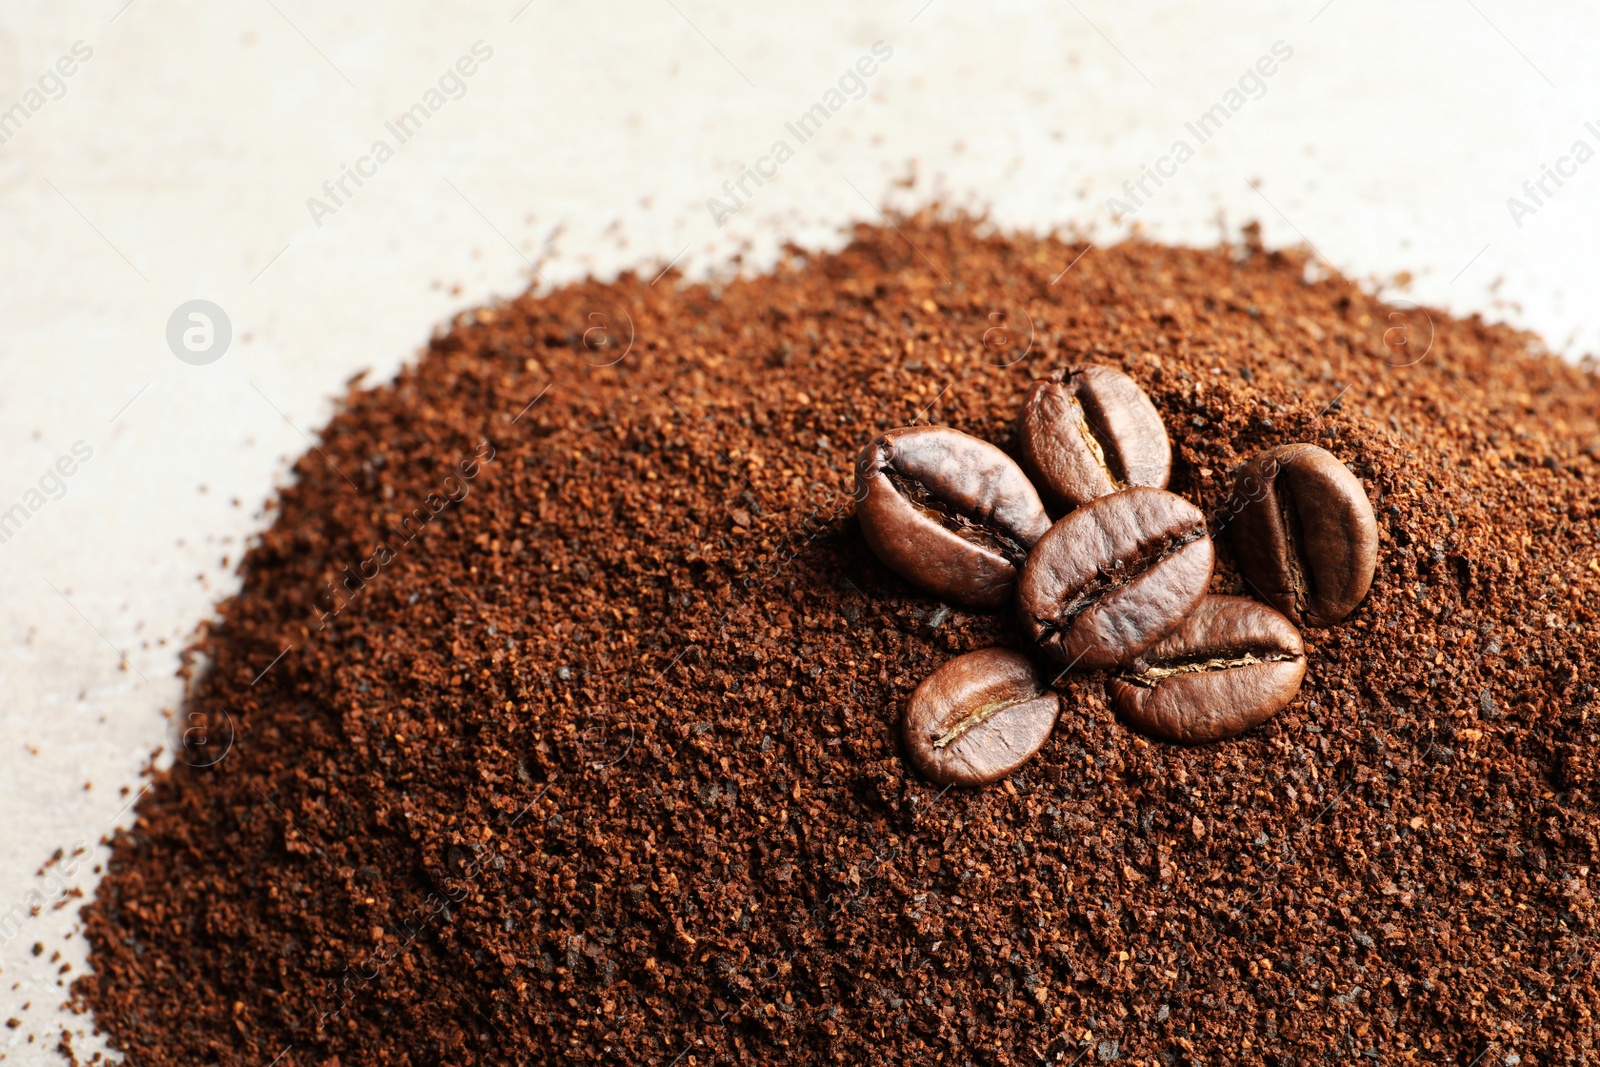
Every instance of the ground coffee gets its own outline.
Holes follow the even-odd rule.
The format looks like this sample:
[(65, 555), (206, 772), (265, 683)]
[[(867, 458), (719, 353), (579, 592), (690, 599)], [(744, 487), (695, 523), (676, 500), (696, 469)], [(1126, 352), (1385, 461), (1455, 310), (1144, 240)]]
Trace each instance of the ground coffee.
[[(1539, 354), (1533, 339), (1499, 326), (1386, 306), (1296, 254), (1243, 244), (1201, 252), (1133, 243), (1103, 250), (912, 217), (893, 229), (862, 229), (839, 255), (793, 256), (769, 276), (707, 287), (622, 277), (465, 314), (392, 384), (353, 389), (243, 564), (243, 587), (201, 636), (189, 710), (238, 728), (226, 759), (158, 776), (86, 914), (94, 971), (75, 988), (100, 1027), (139, 1065), (635, 1063), (1578, 1063), (1595, 1059), (1595, 906), (1600, 758), (1594, 679), (1600, 582), (1600, 391), (1590, 373)], [(1115, 720), (1103, 673), (1065, 674), (1059, 723), (1037, 757), (996, 787), (944, 790), (909, 766), (897, 730), (912, 689), (957, 653), (1029, 642), (1011, 615), (952, 611), (877, 560), (852, 517), (852, 462), (863, 440), (924, 418), (1015, 449), (1015, 412), (1035, 379), (1085, 361), (1122, 367), (1151, 395), (1173, 441), (1170, 486), (1226, 528), (1233, 468), (1267, 447), (1316, 442), (1355, 472), (1376, 510), (1380, 551), (1371, 594), (1339, 628), (1305, 632), (1306, 684), (1286, 710), (1241, 738), (1195, 749), (1152, 742)], [(1210, 592), (1246, 592), (1223, 537)]]

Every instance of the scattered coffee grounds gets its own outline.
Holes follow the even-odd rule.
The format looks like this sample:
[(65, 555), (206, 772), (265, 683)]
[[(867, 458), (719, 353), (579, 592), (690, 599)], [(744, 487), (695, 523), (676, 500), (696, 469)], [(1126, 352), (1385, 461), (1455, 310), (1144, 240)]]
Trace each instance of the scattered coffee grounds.
[[(199, 638), (186, 715), (237, 731), (226, 759), (157, 776), (86, 914), (94, 970), (75, 990), (134, 1064), (894, 1063), (1592, 1063), (1600, 730), (1593, 680), (1600, 648), (1600, 387), (1511, 329), (1386, 306), (1294, 253), (1264, 251), (1255, 235), (1215, 251), (1126, 245), (1084, 249), (920, 216), (859, 233), (838, 255), (792, 256), (771, 275), (707, 288), (625, 276), (465, 314), (391, 385), (353, 388), (243, 564), (243, 587)], [(1172, 438), (1171, 488), (1224, 526), (1234, 469), (1261, 450), (1300, 440), (1327, 448), (1359, 478), (1377, 516), (1378, 564), (1371, 593), (1338, 628), (1305, 630), (1306, 682), (1286, 710), (1237, 739), (1195, 748), (1151, 742), (1115, 719), (1103, 671), (1067, 673), (1055, 729), (1034, 759), (997, 785), (973, 791), (930, 784), (905, 758), (898, 725), (914, 687), (960, 652), (1030, 646), (1019, 619), (942, 605), (879, 562), (853, 517), (853, 461), (863, 441), (924, 418), (1016, 451), (1015, 415), (1034, 380), (1083, 361), (1123, 368), (1152, 397)], [(1247, 593), (1224, 536), (1209, 593)]]

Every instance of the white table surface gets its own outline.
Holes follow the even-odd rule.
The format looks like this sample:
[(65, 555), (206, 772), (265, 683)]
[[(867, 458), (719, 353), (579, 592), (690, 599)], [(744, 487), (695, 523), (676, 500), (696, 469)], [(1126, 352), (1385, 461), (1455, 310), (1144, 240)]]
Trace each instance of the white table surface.
[[(100, 836), (122, 823), (151, 751), (172, 738), (177, 649), (236, 582), (231, 567), (286, 468), (329, 412), (329, 398), (360, 368), (388, 377), (457, 309), (521, 290), (537, 267), (549, 282), (680, 260), (693, 274), (744, 248), (758, 265), (784, 240), (836, 246), (845, 223), (932, 200), (985, 211), (1001, 226), (1078, 229), (1105, 243), (1124, 233), (1106, 202), (1162, 155), (1278, 41), (1293, 53), (1135, 216), (1147, 237), (1203, 244), (1258, 218), (1271, 245), (1307, 242), (1346, 275), (1381, 282), (1410, 271), (1409, 298), (1530, 326), (1570, 357), (1600, 349), (1596, 248), (1600, 246), (1600, 158), (1581, 164), (1536, 206), (1522, 189), (1583, 141), (1600, 152), (1600, 11), (1593, 6), (1483, 0), (1244, 2), (1226, 7), (1184, 4), (900, 2), (736, 5), (706, 1), (358, 3), (0, 0), (0, 114), (21, 103), (0, 156), (0, 509), (43, 501), (0, 546), (0, 1016), (0, 1059), (53, 1063), (61, 1026), (85, 1027), (58, 1009), (85, 950), (58, 883), (34, 874), (56, 848), (92, 850), (66, 881), (90, 895)], [(314, 220), (307, 204), (480, 40), (493, 54), (399, 151), (332, 213)], [(180, 362), (165, 342), (168, 316), (191, 298), (214, 301), (232, 322), (232, 346), (207, 366)], [(880, 40), (894, 53), (804, 146), (785, 130)], [(720, 228), (705, 203), (782, 137), (796, 154)], [(27, 495), (73, 446), (92, 451), (53, 500)], [(3, 922), (32, 892), (46, 900), (41, 915)], [(46, 75), (75, 48), (90, 55), (59, 81)], [(1513, 219), (1510, 196), (1538, 209)]]

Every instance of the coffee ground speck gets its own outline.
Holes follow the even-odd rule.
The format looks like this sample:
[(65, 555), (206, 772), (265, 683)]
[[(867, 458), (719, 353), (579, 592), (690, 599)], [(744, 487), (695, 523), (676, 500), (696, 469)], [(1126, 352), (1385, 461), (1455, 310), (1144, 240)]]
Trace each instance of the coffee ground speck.
[[(590, 282), (463, 315), (391, 384), (352, 388), (241, 566), (243, 585), (198, 637), (186, 713), (237, 731), (225, 759), (158, 774), (85, 914), (93, 969), (74, 989), (112, 1043), (139, 1064), (892, 1063), (1581, 1063), (1595, 1060), (1595, 885), (1600, 763), (1594, 670), (1600, 647), (1600, 388), (1513, 329), (1391, 306), (1256, 239), (1209, 251), (1130, 243), (1092, 250), (1053, 286), (1083, 247), (920, 216), (857, 234), (842, 253), (794, 256), (772, 274), (713, 286)], [(954, 654), (995, 644), (1026, 647), (1018, 621), (945, 606), (892, 575), (867, 549), (851, 516), (851, 465), (862, 442), (921, 416), (1014, 448), (1013, 418), (1033, 378), (1087, 360), (1122, 367), (1148, 390), (1174, 439), (1173, 485), (1224, 527), (1231, 471), (1258, 449), (1298, 440), (1328, 447), (1361, 478), (1378, 516), (1382, 550), (1372, 594), (1343, 627), (1307, 631), (1307, 682), (1286, 711), (1236, 740), (1193, 749), (1151, 743), (1115, 720), (1100, 673), (1067, 675), (1060, 725), (1039, 755), (1000, 786), (942, 791), (916, 775), (899, 750), (897, 721), (914, 686)], [(1224, 535), (1212, 592), (1243, 593)], [(595, 311), (631, 328), (588, 334)]]

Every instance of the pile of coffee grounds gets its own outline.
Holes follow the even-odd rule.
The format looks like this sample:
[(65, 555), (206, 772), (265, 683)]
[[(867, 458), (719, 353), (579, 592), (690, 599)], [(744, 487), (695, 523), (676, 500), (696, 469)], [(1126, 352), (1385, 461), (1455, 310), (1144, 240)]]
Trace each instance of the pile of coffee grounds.
[[(1600, 629), (1600, 386), (1513, 329), (1385, 304), (1295, 252), (1265, 250), (1254, 231), (1216, 250), (1070, 244), (930, 215), (858, 232), (838, 254), (789, 253), (772, 274), (709, 285), (590, 282), (462, 315), (389, 385), (353, 386), (242, 564), (243, 585), (199, 638), (184, 719), (235, 732), (225, 759), (184, 759), (154, 781), (86, 913), (93, 971), (75, 993), (134, 1064), (777, 1064), (1579, 1063), (1595, 1061)], [(1174, 442), (1173, 489), (1225, 523), (1230, 472), (1259, 449), (1298, 440), (1329, 448), (1361, 479), (1380, 519), (1381, 555), (1371, 596), (1340, 628), (1307, 631), (1307, 682), (1288, 709), (1238, 739), (1193, 749), (1150, 742), (1116, 720), (1099, 673), (1065, 675), (1061, 721), (1040, 755), (999, 786), (942, 791), (916, 775), (900, 752), (897, 723), (914, 686), (954, 654), (994, 645), (1028, 648), (1016, 618), (952, 609), (898, 579), (872, 556), (852, 518), (852, 463), (864, 441), (922, 418), (1014, 448), (1014, 413), (1035, 377), (1083, 361), (1123, 368), (1153, 397)], [(1223, 537), (1212, 592), (1245, 593)]]

